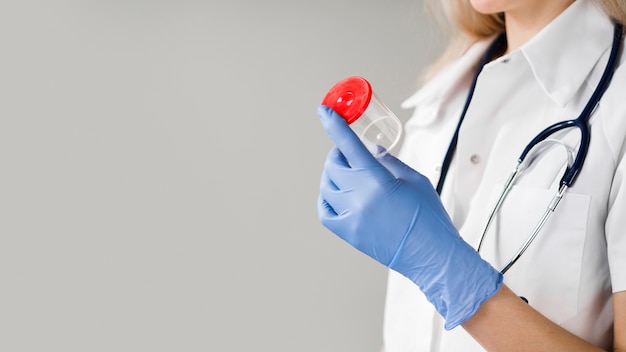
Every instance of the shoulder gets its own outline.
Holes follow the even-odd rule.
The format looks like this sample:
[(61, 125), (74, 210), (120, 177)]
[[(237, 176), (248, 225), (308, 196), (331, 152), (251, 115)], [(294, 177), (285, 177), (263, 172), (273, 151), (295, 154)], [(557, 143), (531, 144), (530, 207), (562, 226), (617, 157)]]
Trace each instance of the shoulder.
[(475, 43), (463, 54), (459, 57), (451, 61), (440, 69), (437, 74), (430, 78), (418, 91), (403, 102), (402, 108), (409, 109), (431, 104), (434, 102), (443, 100), (448, 96), (468, 77), (472, 76), (476, 66), (486, 50), (494, 38), (489, 38)]
[(604, 133), (614, 156), (617, 160), (622, 159), (624, 152), (624, 145), (626, 141), (626, 56), (623, 49), (626, 45), (623, 41), (620, 63), (613, 76), (610, 85), (601, 100), (598, 106), (599, 122), (602, 124)]

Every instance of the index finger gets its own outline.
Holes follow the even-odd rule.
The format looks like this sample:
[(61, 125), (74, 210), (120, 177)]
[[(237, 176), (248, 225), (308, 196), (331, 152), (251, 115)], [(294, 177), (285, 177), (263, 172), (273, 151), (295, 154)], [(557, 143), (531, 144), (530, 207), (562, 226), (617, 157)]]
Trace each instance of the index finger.
[(379, 163), (342, 117), (331, 108), (326, 106), (320, 106), (317, 111), (323, 126), (329, 136), (335, 143), (338, 148), (350, 163), (352, 167), (359, 168), (375, 166)]

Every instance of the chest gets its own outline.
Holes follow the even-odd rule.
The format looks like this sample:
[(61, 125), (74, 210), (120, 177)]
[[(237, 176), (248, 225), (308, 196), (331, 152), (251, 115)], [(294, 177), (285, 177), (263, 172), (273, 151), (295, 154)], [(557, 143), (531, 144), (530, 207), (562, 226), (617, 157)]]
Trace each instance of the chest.
[[(537, 133), (553, 123), (577, 117), (587, 102), (586, 98), (575, 99), (566, 106), (558, 106), (532, 77), (532, 72), (529, 67), (502, 64), (484, 72), (484, 79), (479, 80), (470, 106), (460, 129), (456, 152), (442, 194), (443, 201), (464, 238), (473, 246), (477, 246), (488, 218), (500, 195), (505, 181), (514, 167), (521, 152)], [(591, 126), (592, 140), (587, 162), (574, 187), (568, 191), (555, 212), (520, 259), (505, 276), (505, 283), (527, 298), (548, 317), (563, 322), (576, 315), (580, 290), (597, 290), (609, 283), (603, 227), (607, 211), (602, 202), (608, 195), (613, 169), (606, 156), (609, 152), (604, 140), (601, 126), (592, 120)], [(528, 239), (539, 222), (558, 187), (570, 154), (575, 155), (580, 143), (579, 130), (571, 129), (553, 135), (556, 142), (544, 147), (512, 188), (485, 236), (481, 255), (498, 269), (502, 268)], [(415, 127), (405, 143), (405, 161), (436, 183), (440, 176), (441, 165), (466, 97), (462, 92), (430, 110), (441, 114), (435, 118), (423, 116), (435, 122), (428, 126)], [(596, 280), (583, 288), (579, 283), (586, 272), (596, 272)], [(590, 89), (584, 88), (578, 94), (582, 97), (590, 95)], [(427, 113), (430, 109), (417, 110), (416, 114)]]

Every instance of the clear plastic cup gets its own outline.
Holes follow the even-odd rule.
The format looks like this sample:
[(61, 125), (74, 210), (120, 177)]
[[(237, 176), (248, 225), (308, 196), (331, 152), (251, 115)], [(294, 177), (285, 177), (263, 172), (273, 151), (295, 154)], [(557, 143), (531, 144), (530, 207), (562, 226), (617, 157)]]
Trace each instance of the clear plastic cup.
[(323, 100), (322, 104), (331, 108), (344, 118), (351, 128), (359, 137), (364, 144), (376, 158), (386, 155), (399, 142), (402, 132), (402, 125), (400, 121), (393, 113), (374, 93), (369, 82), (362, 77), (354, 76), (342, 80), (335, 84), (327, 93)]

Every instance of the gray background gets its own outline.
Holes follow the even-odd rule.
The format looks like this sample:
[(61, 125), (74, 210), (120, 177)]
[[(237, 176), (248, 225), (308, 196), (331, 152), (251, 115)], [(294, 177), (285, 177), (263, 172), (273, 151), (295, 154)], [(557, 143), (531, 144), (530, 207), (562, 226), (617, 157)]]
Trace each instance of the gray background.
[(331, 144), (321, 127), (315, 111), (328, 87), (349, 74), (368, 77), (380, 97), (405, 121), (409, 114), (398, 105), (415, 90), (419, 71), (440, 51), (439, 41), (418, 0), (327, 0), (305, 1), (271, 0), (179, 0), (5, 1), (0, 6), (0, 351), (376, 351), (380, 348), (386, 270), (332, 235), (318, 223), (315, 206), (321, 165)]

